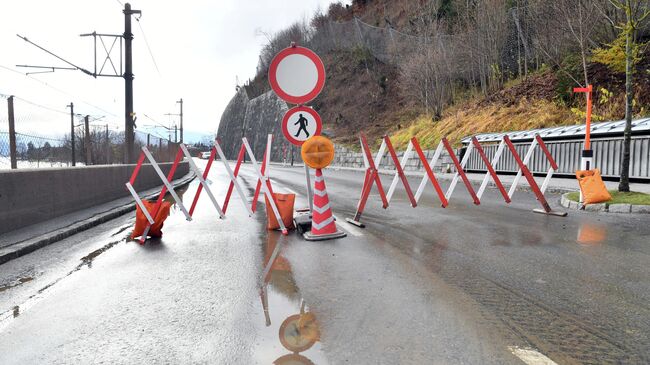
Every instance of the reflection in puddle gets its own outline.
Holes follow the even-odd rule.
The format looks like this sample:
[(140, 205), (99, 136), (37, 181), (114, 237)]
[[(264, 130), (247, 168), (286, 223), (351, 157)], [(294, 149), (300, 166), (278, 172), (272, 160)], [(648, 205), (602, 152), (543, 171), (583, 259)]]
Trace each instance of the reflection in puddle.
[(596, 224), (592, 223), (582, 223), (578, 231), (577, 242), (584, 245), (594, 245), (599, 244), (606, 240), (607, 236), (607, 229), (605, 225)]
[(265, 325), (257, 330), (260, 340), (256, 344), (254, 355), (257, 363), (267, 363), (274, 359), (273, 364), (279, 365), (290, 364), (328, 364), (321, 350), (320, 339), (320, 328), (315, 314), (309, 311), (308, 307), (300, 295), (292, 274), (290, 264), (282, 255), (282, 243), (278, 241), (279, 235), (274, 232), (268, 232), (267, 243), (263, 250), (265, 254), (262, 286), (260, 290), (260, 297), (263, 311), (260, 311), (260, 319), (257, 323)]

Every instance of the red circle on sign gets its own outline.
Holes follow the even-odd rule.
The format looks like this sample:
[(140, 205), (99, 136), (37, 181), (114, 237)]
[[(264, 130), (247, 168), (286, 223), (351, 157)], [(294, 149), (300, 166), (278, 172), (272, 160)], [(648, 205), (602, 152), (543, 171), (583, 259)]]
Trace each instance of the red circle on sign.
[[(304, 47), (300, 47), (296, 46), (287, 48), (279, 52), (272, 60), (269, 70), (269, 81), (272, 88), (281, 99), (293, 104), (304, 104), (316, 98), (323, 88), (325, 81), (325, 69), (322, 61), (319, 56), (309, 49)], [(278, 69), (282, 61), (288, 57), (294, 55), (301, 55), (306, 57), (312, 62), (315, 67), (317, 74), (317, 79), (312, 89), (302, 95), (290, 95), (287, 91), (282, 89), (278, 80)]]
[[(315, 131), (309, 134), (308, 138), (309, 137), (321, 134), (322, 128), (322, 120), (320, 116), (313, 108), (303, 106), (299, 106), (290, 109), (286, 112), (283, 118), (282, 123), (282, 130), (285, 137), (289, 142), (297, 146), (301, 146), (305, 142), (307, 138), (304, 140), (297, 139), (289, 130), (289, 126), (290, 120), (292, 116), (298, 113), (306, 113), (312, 116), (315, 122), (316, 126)], [(299, 129), (298, 132), (302, 132)]]

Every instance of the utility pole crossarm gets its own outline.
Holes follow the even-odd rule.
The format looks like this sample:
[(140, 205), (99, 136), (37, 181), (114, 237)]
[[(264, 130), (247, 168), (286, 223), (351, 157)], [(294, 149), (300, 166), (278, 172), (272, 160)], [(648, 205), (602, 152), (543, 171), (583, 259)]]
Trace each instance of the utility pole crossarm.
[[(73, 67), (72, 70), (79, 70), (91, 76), (94, 76), (93, 73), (83, 68), (78, 66), (67, 60), (59, 56), (35, 43), (31, 41), (27, 38), (18, 34), (16, 34), (18, 37), (40, 49), (45, 52), (60, 60)], [(30, 67), (32, 66), (16, 65), (19, 67)], [(39, 65), (34, 67), (39, 68)], [(58, 70), (59, 68), (54, 67)], [(45, 67), (48, 68), (52, 68), (50, 67)], [(63, 69), (65, 68), (61, 68), (59, 69)]]

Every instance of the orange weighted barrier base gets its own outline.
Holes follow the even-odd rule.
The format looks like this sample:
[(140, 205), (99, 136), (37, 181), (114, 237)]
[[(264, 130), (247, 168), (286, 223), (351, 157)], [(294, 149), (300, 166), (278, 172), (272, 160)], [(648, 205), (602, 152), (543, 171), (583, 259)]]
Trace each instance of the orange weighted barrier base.
[(578, 180), (585, 204), (593, 204), (606, 202), (612, 199), (612, 198), (605, 185), (601, 177), (599, 169), (594, 169), (592, 170), (580, 170), (576, 171), (576, 176)]
[[(154, 218), (155, 223), (151, 227), (148, 233), (148, 236), (155, 237), (162, 237), (162, 228), (164, 222), (169, 215), (171, 207), (171, 203), (167, 201), (163, 201), (157, 214)], [(130, 237), (133, 239), (142, 235), (148, 225), (148, 221), (141, 209), (139, 205), (136, 205), (136, 223), (133, 231)], [(145, 200), (143, 203), (150, 214), (155, 210), (155, 202)]]
[[(273, 198), (285, 227), (288, 229), (294, 229), (293, 216), (295, 198), (295, 194), (287, 194), (273, 193)], [(268, 198), (265, 197), (267, 213), (267, 230), (274, 230), (281, 228), (278, 221), (272, 211)]]

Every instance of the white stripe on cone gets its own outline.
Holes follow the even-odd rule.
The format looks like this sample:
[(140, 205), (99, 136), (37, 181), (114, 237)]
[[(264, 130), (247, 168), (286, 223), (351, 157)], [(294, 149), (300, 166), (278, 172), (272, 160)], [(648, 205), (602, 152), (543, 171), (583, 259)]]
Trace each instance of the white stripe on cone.
[(326, 219), (322, 222), (320, 223), (312, 222), (312, 228), (315, 228), (316, 230), (320, 230), (324, 228), (331, 223), (334, 222), (334, 218), (335, 217), (331, 216), (330, 217)]
[(326, 211), (330, 209), (330, 206), (329, 201), (325, 206), (321, 207), (314, 205), (313, 209), (320, 214), (324, 214)]

